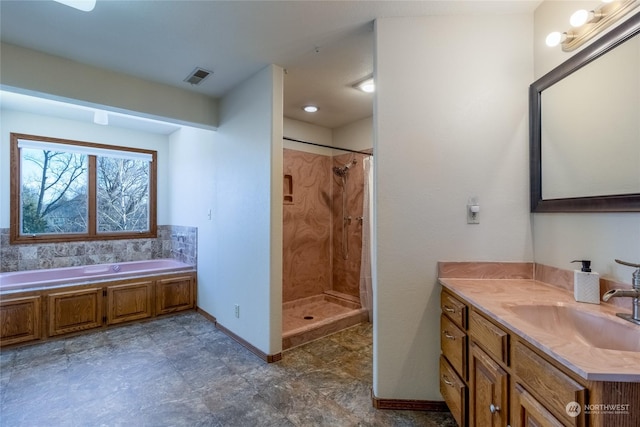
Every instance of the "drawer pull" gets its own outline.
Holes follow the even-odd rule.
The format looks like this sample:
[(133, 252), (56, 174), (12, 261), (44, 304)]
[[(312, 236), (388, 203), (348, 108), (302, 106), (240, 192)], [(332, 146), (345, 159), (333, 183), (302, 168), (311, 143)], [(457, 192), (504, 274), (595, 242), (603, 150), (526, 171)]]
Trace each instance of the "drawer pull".
[(445, 311), (449, 313), (455, 313), (456, 311), (455, 309), (450, 307), (446, 305), (443, 306), (444, 311)]
[(492, 403), (489, 407), (491, 414), (494, 414), (500, 411), (500, 407), (493, 404)]
[(450, 381), (448, 381), (446, 376), (444, 374), (442, 377), (444, 383), (448, 385), (448, 386), (452, 386), (453, 388), (454, 384)]
[(446, 338), (451, 340), (455, 340), (456, 338), (456, 337), (448, 333), (448, 331), (444, 330), (443, 333)]

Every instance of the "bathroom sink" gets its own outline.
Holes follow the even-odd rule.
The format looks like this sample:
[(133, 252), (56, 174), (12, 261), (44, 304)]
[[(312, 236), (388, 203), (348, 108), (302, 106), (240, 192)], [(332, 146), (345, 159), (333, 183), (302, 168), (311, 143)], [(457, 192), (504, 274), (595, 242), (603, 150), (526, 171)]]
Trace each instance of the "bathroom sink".
[(577, 341), (588, 346), (604, 349), (621, 351), (640, 352), (640, 326), (622, 324), (603, 315), (599, 315), (581, 311), (572, 307), (557, 305), (515, 305), (509, 309), (522, 320), (534, 327), (562, 337), (566, 337), (567, 341)]

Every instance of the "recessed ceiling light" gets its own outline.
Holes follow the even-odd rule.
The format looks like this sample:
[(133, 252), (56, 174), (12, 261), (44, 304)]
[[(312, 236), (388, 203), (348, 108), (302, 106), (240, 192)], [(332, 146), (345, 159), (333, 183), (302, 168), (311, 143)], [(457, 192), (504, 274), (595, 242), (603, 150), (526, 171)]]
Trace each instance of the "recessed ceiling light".
[(308, 106), (304, 106), (303, 109), (306, 112), (313, 113), (318, 111), (320, 109), (316, 106), (312, 105), (306, 105)]
[(373, 78), (370, 78), (358, 83), (356, 87), (362, 91), (368, 93), (373, 93), (375, 90), (375, 84)]

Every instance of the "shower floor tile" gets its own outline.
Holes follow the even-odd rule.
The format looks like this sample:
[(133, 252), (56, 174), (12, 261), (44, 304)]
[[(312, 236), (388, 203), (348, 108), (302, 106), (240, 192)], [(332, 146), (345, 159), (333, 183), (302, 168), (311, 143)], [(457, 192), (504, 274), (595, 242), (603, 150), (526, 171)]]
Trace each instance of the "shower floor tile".
[(300, 329), (304, 329), (329, 319), (334, 319), (350, 313), (355, 309), (329, 301), (322, 296), (306, 298), (302, 301), (295, 301), (296, 304), (286, 305), (283, 306), (283, 334)]
[(291, 348), (337, 332), (357, 324), (368, 321), (368, 315), (365, 309), (361, 308), (360, 304), (331, 295), (323, 294), (291, 301), (283, 304), (283, 349)]

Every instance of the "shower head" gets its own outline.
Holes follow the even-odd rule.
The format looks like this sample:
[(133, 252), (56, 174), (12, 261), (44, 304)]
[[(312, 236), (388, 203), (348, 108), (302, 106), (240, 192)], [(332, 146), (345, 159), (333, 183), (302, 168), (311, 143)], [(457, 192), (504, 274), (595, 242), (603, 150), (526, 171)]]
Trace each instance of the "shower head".
[(350, 168), (358, 162), (354, 159), (341, 167), (333, 167), (333, 171), (337, 176), (342, 177), (346, 177)]

